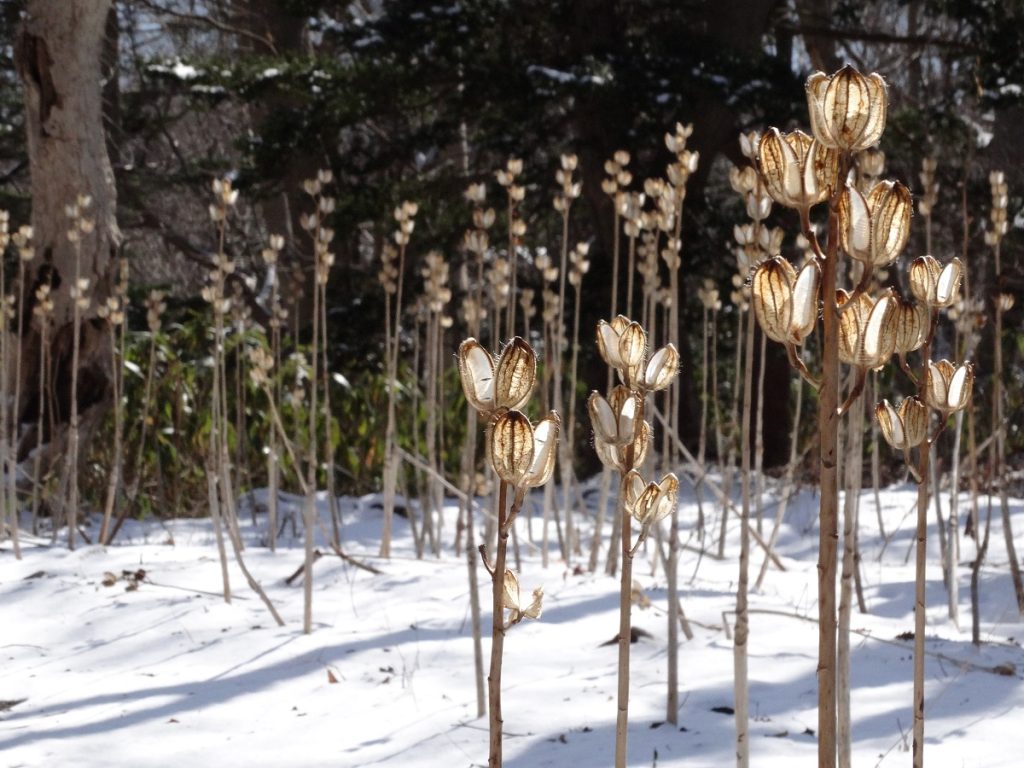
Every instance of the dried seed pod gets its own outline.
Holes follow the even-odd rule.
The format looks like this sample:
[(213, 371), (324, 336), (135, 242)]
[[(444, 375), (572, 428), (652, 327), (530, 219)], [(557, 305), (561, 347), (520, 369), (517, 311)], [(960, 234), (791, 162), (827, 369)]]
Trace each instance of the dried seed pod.
[(514, 337), (504, 349), (496, 365), (492, 356), (473, 338), (466, 339), (459, 347), (458, 363), (463, 390), (469, 403), (482, 414), (490, 415), (501, 409), (515, 409), (523, 406), (532, 392), (536, 377), (536, 356), (531, 346), (520, 337)]
[(671, 473), (665, 475), (659, 483), (647, 483), (636, 469), (629, 471), (623, 479), (623, 503), (627, 511), (640, 523), (647, 528), (669, 515), (678, 502), (678, 478)]
[(919, 348), (924, 342), (928, 328), (929, 316), (927, 306), (923, 304), (916, 304), (902, 298), (894, 297), (895, 337), (895, 352), (904, 355)]
[(607, 400), (595, 390), (589, 397), (587, 405), (596, 441), (617, 446), (626, 445), (635, 438), (635, 422), (639, 407), (639, 398), (627, 386), (620, 385), (613, 388)]
[(827, 200), (836, 183), (838, 168), (838, 156), (835, 150), (827, 148), (811, 137), (800, 131), (783, 134), (773, 127), (761, 139), (758, 145), (757, 161), (767, 191), (774, 200), (782, 205), (798, 209), (805, 209)]
[(887, 95), (886, 86), (881, 76), (875, 73), (865, 76), (848, 64), (830, 77), (821, 72), (814, 73), (807, 81), (806, 88), (812, 131), (816, 139), (827, 147), (849, 152), (860, 151), (878, 143), (885, 126), (887, 106)]
[(930, 254), (916, 258), (910, 265), (909, 281), (912, 292), (917, 299), (932, 308), (942, 308), (952, 306), (956, 301), (962, 277), (963, 266), (960, 260), (956, 257), (943, 267)]
[[(840, 317), (839, 340), (839, 358), (841, 362), (858, 367), (876, 369), (884, 365), (895, 351), (897, 331), (895, 304), (891, 291), (875, 300), (865, 294), (853, 299), (853, 304), (844, 309)], [(851, 299), (850, 294), (840, 289), (837, 293), (837, 304), (844, 307)]]
[(875, 414), (884, 438), (896, 450), (906, 450), (918, 446), (927, 439), (928, 411), (924, 404), (916, 397), (909, 397), (904, 399), (898, 408), (893, 408), (887, 399), (875, 406)]
[(865, 197), (856, 189), (848, 185), (839, 200), (839, 229), (841, 246), (851, 257), (862, 262), (870, 269), (881, 268), (895, 261), (906, 244), (909, 235), (912, 201), (909, 190), (899, 182), (886, 181), (875, 185)]
[(816, 262), (807, 262), (798, 275), (790, 263), (782, 257), (774, 257), (761, 263), (754, 274), (752, 282), (752, 301), (756, 317), (764, 333), (777, 342), (800, 345), (813, 331), (817, 318), (820, 271)]
[(510, 619), (510, 625), (518, 624), (523, 618), (540, 619), (542, 612), (543, 588), (538, 588), (533, 590), (531, 602), (527, 605), (523, 601), (520, 586), (516, 574), (511, 570), (506, 569), (503, 582), (503, 606), (511, 612)]
[(969, 403), (972, 392), (974, 376), (973, 367), (968, 361), (958, 367), (948, 360), (941, 360), (937, 362), (930, 361), (925, 372), (924, 391), (926, 404), (939, 411), (945, 416), (962, 409)]
[(645, 421), (640, 424), (632, 444), (633, 455), (631, 463), (627, 461), (630, 445), (617, 445), (599, 440), (595, 440), (594, 447), (599, 459), (604, 465), (621, 473), (625, 473), (634, 466), (642, 465), (646, 457), (651, 435), (651, 428), (649, 423)]
[(518, 487), (526, 476), (534, 459), (534, 439), (533, 430), (528, 418), (519, 411), (511, 410), (500, 415), (492, 425), (489, 431), (487, 443), (487, 459), (492, 468), (501, 480)]
[(679, 354), (675, 346), (671, 343), (661, 348), (654, 354), (646, 365), (640, 386), (643, 391), (652, 392), (666, 389), (678, 373), (679, 367)]

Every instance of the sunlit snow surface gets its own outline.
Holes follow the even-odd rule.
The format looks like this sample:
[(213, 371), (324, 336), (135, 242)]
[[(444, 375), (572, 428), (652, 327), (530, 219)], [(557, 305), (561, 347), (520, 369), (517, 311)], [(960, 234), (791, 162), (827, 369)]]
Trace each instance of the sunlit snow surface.
[[(129, 525), (111, 548), (51, 546), (48, 538), (25, 538), (23, 561), (15, 561), (8, 541), (0, 550), (0, 766), (458, 766), (487, 765), (487, 720), (476, 716), (466, 561), (454, 555), (454, 503), (446, 512), (442, 556), (416, 560), (406, 519), (397, 517), (395, 553), (390, 562), (377, 558), (381, 501), (372, 497), (342, 500), (345, 551), (383, 571), (375, 576), (326, 554), (315, 566), (314, 633), (302, 635), (302, 582), (284, 583), (302, 562), (302, 543), (287, 530), (275, 555), (263, 546), (266, 518), (242, 513), (247, 562), (287, 621), (278, 629), (235, 565), (230, 570), (234, 600), (226, 605), (211, 527), (206, 520)], [(617, 648), (606, 644), (617, 632), (618, 580), (604, 574), (604, 555), (597, 573), (576, 573), (557, 558), (553, 525), (551, 564), (543, 570), (538, 549), (542, 529), (539, 505), (525, 511), (519, 527), (523, 589), (544, 585), (544, 616), (511, 629), (505, 645), (504, 682), (506, 766), (608, 766), (613, 762)], [(696, 637), (680, 647), (680, 724), (665, 724), (666, 594), (663, 570), (654, 568), (654, 542), (639, 554), (634, 573), (653, 605), (634, 609), (634, 624), (652, 634), (633, 646), (629, 764), (635, 766), (725, 766), (734, 763), (734, 717), (712, 709), (732, 706), (732, 644), (721, 627), (735, 601), (739, 526), (730, 523), (726, 562), (685, 550), (679, 572), (683, 605)], [(1023, 633), (1008, 575), (998, 507), (994, 511), (989, 560), (982, 572), (982, 649), (970, 645), (969, 567), (974, 541), (965, 538), (960, 561), (961, 631), (948, 622), (933, 513), (928, 590), (927, 761), (934, 766), (1018, 767), (1024, 750), (1024, 655), (1014, 639)], [(817, 639), (816, 616), (816, 496), (805, 490), (791, 503), (779, 545), (786, 572), (770, 569), (762, 591), (752, 595), (750, 654), (751, 764), (784, 768), (815, 763)], [(870, 614), (854, 613), (852, 641), (854, 766), (903, 766), (910, 762), (912, 643), (894, 638), (912, 628), (912, 532), (915, 489), (904, 485), (882, 493), (884, 521), (892, 538), (883, 554), (872, 492), (861, 499), (864, 588)], [(143, 570), (146, 575), (136, 591), (125, 591), (125, 580), (103, 587), (104, 573)], [(697, 513), (691, 492), (682, 499), (683, 538), (688, 540)], [(1019, 552), (1024, 550), (1024, 504), (1012, 503)], [(486, 628), (490, 620), (489, 579), (478, 568)], [(769, 497), (765, 511), (766, 533), (776, 507)], [(713, 524), (720, 512), (707, 501), (704, 511)], [(752, 583), (763, 553), (754, 545)], [(1001, 664), (1009, 676), (985, 671)]]

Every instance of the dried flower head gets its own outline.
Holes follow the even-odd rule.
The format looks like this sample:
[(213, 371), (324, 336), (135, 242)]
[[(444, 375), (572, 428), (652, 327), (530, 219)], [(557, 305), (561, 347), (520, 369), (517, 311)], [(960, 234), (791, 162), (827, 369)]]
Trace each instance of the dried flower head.
[(839, 200), (839, 226), (841, 247), (852, 257), (872, 269), (884, 267), (896, 260), (906, 243), (909, 235), (912, 201), (909, 189), (897, 182), (887, 181), (875, 185), (865, 197), (857, 189), (848, 185)]
[(516, 409), (522, 407), (530, 397), (536, 378), (536, 356), (532, 347), (523, 338), (517, 336), (506, 345), (497, 361), (473, 338), (466, 339), (459, 347), (458, 363), (463, 390), (470, 405), (484, 416), (491, 416), (503, 409)]
[(812, 131), (816, 139), (826, 147), (848, 152), (857, 152), (877, 144), (885, 127), (887, 104), (887, 90), (883, 78), (875, 73), (865, 76), (848, 64), (831, 76), (820, 72), (812, 74), (806, 83), (806, 88)]
[(486, 443), (487, 460), (499, 478), (517, 489), (524, 489), (541, 486), (550, 480), (554, 468), (560, 419), (554, 411), (534, 426), (527, 417), (519, 410), (509, 410), (500, 414), (490, 426)]
[(837, 183), (838, 157), (836, 152), (801, 131), (783, 134), (773, 127), (761, 139), (758, 145), (757, 161), (767, 191), (774, 200), (782, 205), (798, 209), (805, 209), (827, 200)]
[(781, 343), (800, 345), (813, 331), (817, 320), (820, 271), (816, 262), (808, 262), (798, 274), (788, 261), (781, 257), (775, 257), (760, 264), (754, 274), (751, 286), (752, 303), (756, 317), (763, 331), (770, 338)]
[(931, 255), (925, 255), (914, 260), (910, 266), (909, 281), (912, 293), (920, 301), (933, 308), (945, 308), (953, 305), (957, 298), (962, 276), (962, 263), (957, 257), (943, 267)]
[(896, 350), (897, 325), (896, 303), (890, 291), (875, 300), (866, 294), (861, 294), (855, 298), (842, 289), (837, 294), (837, 304), (844, 308), (840, 317), (839, 338), (839, 359), (844, 363), (862, 368), (877, 369), (883, 366)]
[(503, 602), (504, 608), (510, 610), (509, 626), (517, 624), (524, 618), (539, 619), (542, 613), (543, 588), (537, 588), (533, 590), (530, 604), (525, 603), (522, 596), (518, 579), (513, 571), (506, 569), (503, 584)]
[(896, 409), (886, 400), (876, 406), (875, 414), (884, 438), (893, 448), (904, 451), (916, 447), (925, 441), (927, 436), (928, 418), (928, 411), (924, 404), (916, 397), (907, 397)]
[(970, 402), (974, 377), (973, 366), (968, 362), (958, 367), (948, 360), (941, 360), (937, 362), (929, 361), (925, 374), (924, 391), (926, 404), (939, 411), (945, 416), (962, 409)]
[(634, 469), (629, 471), (623, 479), (623, 502), (626, 509), (643, 527), (641, 538), (645, 536), (650, 527), (669, 515), (678, 504), (678, 478), (673, 473), (665, 474), (659, 483), (646, 482), (640, 473)]

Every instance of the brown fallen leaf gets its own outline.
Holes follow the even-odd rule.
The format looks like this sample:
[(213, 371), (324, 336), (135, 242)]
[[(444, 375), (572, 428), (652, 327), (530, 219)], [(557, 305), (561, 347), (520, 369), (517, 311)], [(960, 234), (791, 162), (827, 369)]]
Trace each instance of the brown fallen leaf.
[(332, 669), (328, 668), (327, 671), (328, 682), (331, 684), (335, 684), (339, 682), (338, 678), (337, 678)]

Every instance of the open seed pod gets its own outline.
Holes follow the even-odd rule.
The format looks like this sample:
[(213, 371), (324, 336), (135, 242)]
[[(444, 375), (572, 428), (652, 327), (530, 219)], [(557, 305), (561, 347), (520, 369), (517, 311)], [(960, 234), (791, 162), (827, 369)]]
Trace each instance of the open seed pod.
[(604, 465), (621, 473), (625, 473), (633, 467), (642, 465), (645, 460), (651, 437), (651, 428), (649, 422), (643, 421), (640, 426), (637, 434), (632, 444), (633, 455), (632, 462), (628, 462), (630, 444), (617, 445), (599, 440), (595, 440), (594, 447), (599, 459)]
[(930, 254), (916, 258), (910, 265), (909, 281), (912, 292), (917, 299), (933, 308), (943, 308), (952, 306), (956, 301), (962, 277), (963, 268), (960, 260), (956, 257), (943, 267)]
[(536, 356), (530, 344), (517, 335), (505, 346), (496, 364), (493, 357), (473, 338), (466, 339), (459, 347), (458, 364), (463, 391), (470, 405), (483, 415), (491, 415), (502, 409), (517, 409), (522, 407), (530, 397), (536, 380)]
[(553, 411), (534, 427), (521, 411), (510, 410), (499, 415), (490, 428), (486, 445), (488, 461), (500, 479), (517, 488), (528, 488), (543, 485), (551, 478), (555, 464), (559, 422), (559, 416)]
[(588, 400), (588, 410), (596, 441), (618, 446), (627, 444), (634, 439), (634, 426), (639, 409), (640, 400), (630, 389), (623, 385), (619, 385), (613, 388), (607, 400), (596, 391), (592, 392)]
[(887, 399), (875, 406), (875, 414), (884, 438), (896, 450), (908, 450), (921, 444), (927, 438), (928, 410), (917, 397), (908, 397), (903, 400), (899, 407), (894, 409)]
[(782, 257), (775, 257), (761, 263), (755, 271), (752, 282), (752, 302), (756, 318), (765, 334), (770, 338), (781, 343), (801, 344), (813, 330), (817, 320), (820, 271), (815, 261), (809, 262), (803, 267), (798, 275), (790, 263)]
[(913, 205), (909, 190), (899, 182), (885, 181), (875, 185), (866, 196), (848, 184), (839, 201), (839, 229), (841, 246), (851, 257), (860, 261), (869, 269), (878, 269), (894, 262), (906, 244), (909, 235), (911, 214)]
[(784, 134), (772, 127), (759, 141), (757, 151), (757, 163), (769, 195), (781, 205), (798, 209), (805, 209), (827, 200), (836, 184), (838, 169), (837, 152), (824, 146), (810, 136), (800, 131)]
[(524, 604), (523, 598), (517, 576), (512, 570), (506, 569), (503, 581), (503, 606), (510, 611), (510, 625), (518, 624), (523, 618), (540, 619), (542, 612), (543, 588), (533, 589), (532, 598), (530, 604)]
[(863, 368), (877, 369), (884, 365), (895, 351), (897, 330), (895, 301), (890, 291), (875, 300), (864, 293), (853, 299), (845, 290), (838, 290), (837, 295), (837, 304), (842, 307), (852, 300), (852, 305), (846, 307), (840, 316), (839, 339), (839, 358), (841, 362)]
[(831, 76), (820, 72), (812, 74), (806, 84), (806, 90), (812, 131), (816, 139), (824, 146), (848, 152), (860, 151), (878, 143), (885, 126), (887, 106), (887, 95), (886, 86), (881, 76), (875, 73), (865, 76), (848, 64)]
[(659, 483), (646, 483), (640, 473), (632, 469), (623, 480), (623, 502), (626, 509), (639, 523), (646, 527), (653, 525), (671, 513), (678, 500), (678, 478), (672, 473), (666, 474)]
[(973, 366), (968, 361), (958, 367), (948, 360), (940, 360), (937, 362), (929, 361), (925, 374), (924, 391), (926, 404), (947, 416), (966, 407), (971, 398), (974, 377)]

